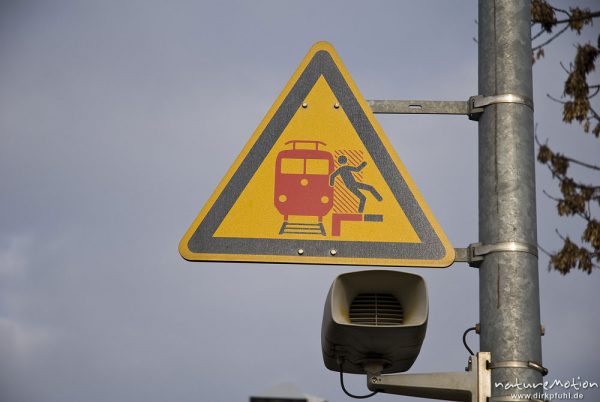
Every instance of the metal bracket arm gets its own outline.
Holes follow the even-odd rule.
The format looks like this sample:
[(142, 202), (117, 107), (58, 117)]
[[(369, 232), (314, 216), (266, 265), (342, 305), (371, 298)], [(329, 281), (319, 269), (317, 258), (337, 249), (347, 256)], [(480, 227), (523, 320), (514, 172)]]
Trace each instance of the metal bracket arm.
[(480, 95), (472, 96), (466, 101), (441, 101), (419, 100), (369, 100), (367, 101), (373, 113), (382, 114), (436, 114), (459, 115), (467, 115), (470, 120), (478, 120), (481, 115), (487, 106), (503, 103), (511, 103), (522, 104), (533, 109), (533, 100), (524, 96), (512, 94), (499, 94), (501, 95), (484, 96)]
[(417, 100), (369, 100), (367, 101), (373, 113), (382, 114), (437, 114), (466, 115), (469, 113), (469, 102), (461, 101), (439, 101)]
[(486, 402), (491, 395), (491, 380), (490, 371), (487, 367), (491, 358), (490, 352), (479, 352), (474, 361), (469, 357), (469, 366), (466, 372), (456, 372), (421, 374), (398, 374), (384, 375), (368, 374), (367, 379), (368, 388), (372, 391), (408, 396), (464, 402)]
[(466, 248), (455, 248), (455, 262), (467, 262), (472, 267), (478, 267), (484, 259), (485, 255), (497, 252), (522, 252), (530, 254), (538, 258), (538, 253), (537, 246), (526, 243), (509, 241), (511, 242), (502, 242), (490, 244), (475, 243), (471, 244)]

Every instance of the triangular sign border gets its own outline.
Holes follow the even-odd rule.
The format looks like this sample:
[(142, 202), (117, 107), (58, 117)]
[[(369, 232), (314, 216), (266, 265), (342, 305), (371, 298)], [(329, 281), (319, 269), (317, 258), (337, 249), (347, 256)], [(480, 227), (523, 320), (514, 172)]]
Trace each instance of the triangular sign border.
[[(450, 266), (455, 258), (454, 250), (444, 234), (370, 110), (331, 45), (326, 42), (318, 42), (311, 49), (249, 141), (181, 241), (179, 251), (185, 259), (193, 261), (240, 261), (364, 265), (442, 267)], [(320, 76), (324, 77), (373, 160), (420, 239), (422, 243), (368, 242), (355, 241), (213, 237), (215, 232), (293, 117)]]

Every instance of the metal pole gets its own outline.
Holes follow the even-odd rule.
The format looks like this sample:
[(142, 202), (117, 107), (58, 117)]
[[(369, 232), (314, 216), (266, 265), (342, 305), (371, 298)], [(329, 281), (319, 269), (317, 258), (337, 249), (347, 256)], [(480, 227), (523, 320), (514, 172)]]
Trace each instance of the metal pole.
[[(487, 106), (479, 121), (479, 236), (483, 245), (504, 242), (516, 242), (537, 246), (537, 234), (534, 167), (533, 109), (521, 103), (500, 103)], [(498, 396), (522, 393), (515, 388), (507, 389), (495, 385), (501, 383), (539, 384), (542, 380), (542, 374), (527, 363), (541, 364), (541, 337), (538, 272), (538, 260), (533, 254), (513, 251), (498, 251), (487, 255), (480, 267), (480, 350), (491, 352), (492, 362), (492, 401), (512, 400)], [(479, 94), (485, 96), (512, 94), (532, 98), (530, 0), (479, 0), (479, 39)], [(529, 393), (541, 393), (544, 389), (538, 388)]]

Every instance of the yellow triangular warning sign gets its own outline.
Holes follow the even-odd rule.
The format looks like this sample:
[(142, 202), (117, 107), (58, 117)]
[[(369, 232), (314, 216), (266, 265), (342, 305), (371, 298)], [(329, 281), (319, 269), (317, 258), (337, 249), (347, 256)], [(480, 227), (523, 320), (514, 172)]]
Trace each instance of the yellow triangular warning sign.
[(185, 259), (201, 261), (242, 261), (443, 267), (454, 262), (454, 251), (346, 70), (332, 46), (324, 41), (313, 46), (245, 147), (181, 241), (180, 252)]

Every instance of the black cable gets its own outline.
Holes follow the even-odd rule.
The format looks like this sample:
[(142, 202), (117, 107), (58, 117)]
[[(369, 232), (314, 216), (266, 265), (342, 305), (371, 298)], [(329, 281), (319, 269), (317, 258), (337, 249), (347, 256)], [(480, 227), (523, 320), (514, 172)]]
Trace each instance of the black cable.
[(347, 391), (344, 384), (343, 375), (343, 362), (344, 361), (340, 362), (340, 379), (341, 387), (344, 393), (348, 396), (357, 399), (364, 399), (369, 398), (373, 396), (379, 392), (375, 391), (369, 394), (360, 396), (354, 395)]
[(466, 341), (466, 337), (469, 332), (472, 331), (476, 331), (476, 327), (471, 327), (466, 330), (463, 335), (462, 340), (465, 347), (472, 357), (474, 354), (472, 350), (468, 345)]

